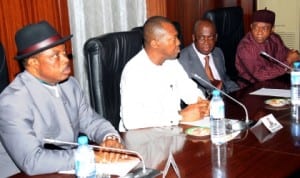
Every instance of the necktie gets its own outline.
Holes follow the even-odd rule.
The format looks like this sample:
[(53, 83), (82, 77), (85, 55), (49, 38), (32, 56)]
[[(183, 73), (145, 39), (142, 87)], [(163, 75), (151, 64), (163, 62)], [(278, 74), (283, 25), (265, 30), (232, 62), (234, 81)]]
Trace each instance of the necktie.
[(212, 81), (216, 80), (214, 79), (212, 71), (209, 65), (209, 56), (206, 56), (204, 57), (205, 61), (205, 71), (207, 75), (209, 80)]
[(212, 84), (216, 87), (220, 89), (222, 88), (222, 82), (220, 80), (216, 80), (213, 75), (212, 71), (209, 65), (209, 56), (206, 56), (204, 57), (205, 61), (205, 71), (207, 75), (208, 78)]

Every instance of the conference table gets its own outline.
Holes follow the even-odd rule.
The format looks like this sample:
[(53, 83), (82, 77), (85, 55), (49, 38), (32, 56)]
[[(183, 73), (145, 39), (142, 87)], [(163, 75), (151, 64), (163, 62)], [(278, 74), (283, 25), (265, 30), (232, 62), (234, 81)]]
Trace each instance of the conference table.
[[(283, 76), (276, 79), (257, 83), (230, 94), (233, 97), (245, 105), (249, 114), (250, 120), (257, 121), (265, 115), (272, 114), (279, 122), (284, 127), (275, 133), (270, 132), (262, 125), (258, 126), (255, 130), (249, 129), (240, 132), (236, 137), (224, 144), (219, 146), (212, 144), (209, 137), (198, 137), (190, 136), (185, 134), (186, 129), (192, 127), (187, 125), (182, 125), (170, 127), (139, 129), (126, 132), (122, 134), (125, 143), (127, 148), (138, 152), (143, 157), (146, 167), (158, 170), (164, 173), (165, 177), (178, 177), (177, 173), (183, 178), (202, 178), (219, 177), (236, 178), (234, 177), (249, 178), (269, 177), (271, 178), (294, 177), (300, 177), (300, 122), (291, 117), (291, 106), (289, 105), (281, 108), (271, 107), (265, 104), (266, 99), (274, 98), (274, 96), (270, 96), (250, 95), (249, 93), (257, 90), (263, 88), (290, 89), (289, 76)], [(245, 119), (245, 113), (244, 109), (240, 105), (225, 97), (226, 118), (235, 119)], [(50, 174), (48, 175), (33, 176), (36, 177), (74, 177), (74, 175)], [(12, 177), (28, 177), (23, 172)], [(163, 177), (162, 174), (157, 177)]]

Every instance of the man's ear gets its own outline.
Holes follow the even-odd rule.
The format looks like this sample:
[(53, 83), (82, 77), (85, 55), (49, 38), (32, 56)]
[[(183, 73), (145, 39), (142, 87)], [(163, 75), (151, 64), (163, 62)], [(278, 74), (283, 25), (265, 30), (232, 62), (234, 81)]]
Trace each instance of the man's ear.
[(152, 48), (158, 48), (159, 46), (159, 41), (157, 40), (153, 40), (155, 39), (151, 40), (150, 44)]
[(27, 62), (28, 66), (36, 66), (39, 62), (36, 57), (29, 57)]
[(275, 30), (275, 28), (274, 24), (271, 28), (271, 29), (272, 34)]

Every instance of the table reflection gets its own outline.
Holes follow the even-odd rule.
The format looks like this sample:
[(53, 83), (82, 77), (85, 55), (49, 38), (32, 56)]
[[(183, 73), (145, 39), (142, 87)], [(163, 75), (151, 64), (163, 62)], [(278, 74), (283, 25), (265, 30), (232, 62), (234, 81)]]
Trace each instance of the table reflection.
[(127, 148), (127, 149), (136, 151), (140, 153), (145, 161), (146, 167), (151, 168), (157, 168), (160, 163), (168, 158), (169, 153), (175, 154), (178, 151), (182, 149), (186, 140), (185, 134), (182, 133), (182, 128), (176, 126), (170, 127), (154, 128), (146, 129), (132, 130), (127, 132), (123, 134), (123, 139)]
[(226, 178), (227, 176), (227, 143), (219, 145), (213, 144), (211, 144), (211, 156), (212, 168), (212, 172), (213, 178)]
[(291, 134), (293, 138), (294, 144), (294, 146), (299, 147), (300, 147), (300, 120), (294, 120), (296, 119), (292, 120), (291, 127)]

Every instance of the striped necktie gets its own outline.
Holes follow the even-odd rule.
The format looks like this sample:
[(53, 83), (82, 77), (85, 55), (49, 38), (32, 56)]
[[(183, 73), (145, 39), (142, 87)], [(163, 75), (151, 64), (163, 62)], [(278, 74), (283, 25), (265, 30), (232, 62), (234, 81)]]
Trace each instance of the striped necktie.
[(215, 80), (211, 69), (209, 63), (209, 56), (206, 56), (204, 57), (205, 61), (205, 71), (209, 80), (212, 81), (214, 81)]

